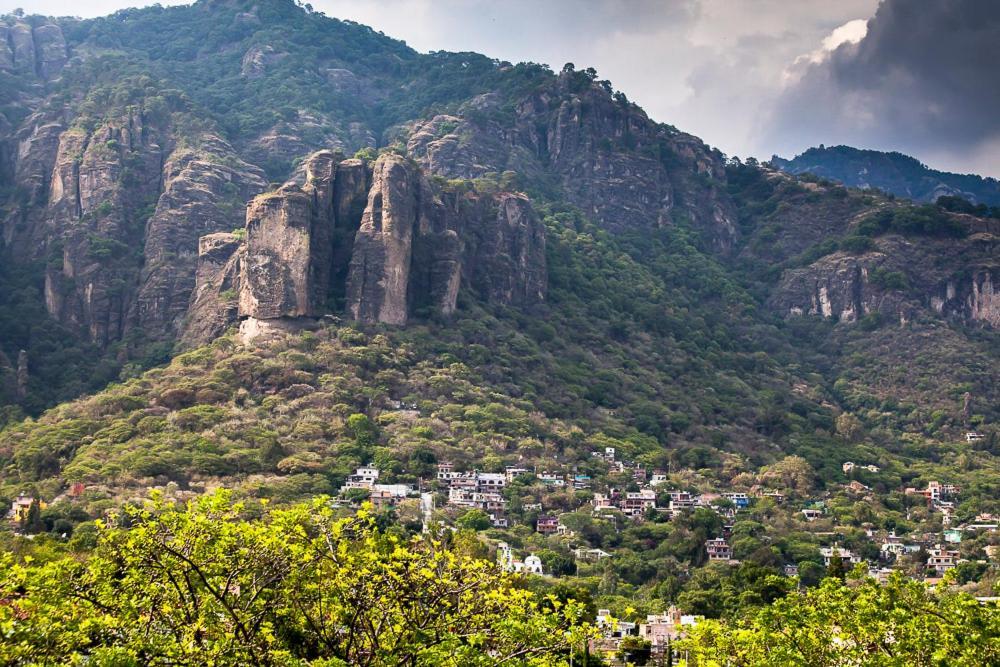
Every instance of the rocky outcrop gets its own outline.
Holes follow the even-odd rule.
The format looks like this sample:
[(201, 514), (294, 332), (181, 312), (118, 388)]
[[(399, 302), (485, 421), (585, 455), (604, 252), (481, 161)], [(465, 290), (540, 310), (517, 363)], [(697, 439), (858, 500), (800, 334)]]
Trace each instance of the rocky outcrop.
[(265, 74), (267, 68), (285, 58), (289, 54), (282, 52), (278, 52), (272, 45), (258, 45), (250, 48), (244, 55), (241, 64), (241, 75), (246, 78), (257, 78)]
[(806, 268), (786, 272), (771, 299), (771, 307), (789, 316), (816, 315), (844, 323), (852, 323), (871, 313), (880, 313), (904, 320), (909, 319), (912, 306), (901, 288), (880, 286), (872, 281), (873, 272), (894, 270), (893, 265), (883, 253), (869, 253), (860, 257), (837, 253), (821, 260)]
[(48, 215), (62, 249), (62, 265), (50, 265), (46, 273), (45, 288), (47, 307), (54, 317), (100, 346), (123, 337), (127, 326), (128, 313), (135, 296), (142, 256), (134, 250), (143, 246), (144, 222), (139, 213), (154, 202), (159, 191), (161, 151), (154, 134), (146, 132), (141, 113), (134, 109), (120, 118), (107, 121), (90, 133), (74, 128), (63, 133), (50, 183)]
[(215, 134), (201, 135), (194, 148), (186, 145), (170, 153), (162, 168), (163, 190), (157, 201), (155, 211), (146, 226), (144, 245), (144, 262), (132, 320), (146, 335), (156, 338), (176, 337), (186, 326), (200, 326), (198, 322), (185, 321), (195, 286), (201, 254), (199, 238), (205, 235), (232, 231), (244, 226), (246, 202), (267, 187), (260, 169), (239, 159), (230, 145)]
[(324, 312), (332, 265), (334, 214), (334, 196), (338, 157), (329, 150), (310, 156), (305, 169), (306, 183), (301, 187), (294, 183), (287, 183), (276, 191), (258, 196), (248, 206), (246, 216), (246, 244), (240, 290), (240, 316), (261, 319), (314, 317)]
[(222, 333), (237, 320), (240, 279), (240, 253), (242, 246), (242, 235), (224, 232), (203, 236), (199, 242), (195, 286), (187, 313), (187, 321), (180, 343), (187, 348), (208, 342)]
[(408, 316), (408, 294), (414, 230), (419, 227), (430, 229), (429, 212), (432, 198), (429, 187), (416, 165), (396, 155), (388, 154), (379, 158), (374, 167), (372, 185), (355, 242), (347, 287), (348, 311), (353, 319), (394, 324), (405, 324)]
[(48, 80), (56, 78), (68, 61), (67, 45), (61, 28), (53, 23), (44, 23), (35, 27), (25, 22), (16, 20), (11, 23), (0, 22), (0, 70), (14, 71)]
[(11, 29), (5, 23), (0, 23), (0, 70), (9, 71), (14, 69), (14, 54), (11, 45)]
[(247, 238), (240, 294), (240, 315), (264, 319), (310, 316), (314, 315), (316, 304), (311, 301), (310, 276), (312, 202), (311, 197), (295, 185), (287, 185), (274, 192), (256, 197), (247, 208), (246, 222)]
[(530, 305), (544, 301), (547, 290), (547, 272), (544, 228), (526, 196), (512, 193), (501, 193), (496, 199), (496, 215), (485, 217), (481, 225), (470, 231), (476, 242), (465, 266), (470, 283), (486, 301), (511, 305)]
[(1000, 329), (1000, 285), (997, 278), (998, 273), (996, 268), (980, 268), (970, 271), (970, 275), (957, 279), (949, 279), (930, 299), (930, 306), (937, 313), (950, 317), (991, 326)]
[[(240, 333), (246, 341), (266, 330), (296, 326), (327, 314), (343, 312), (359, 321), (401, 325), (414, 316), (453, 314), (463, 284), (487, 302), (526, 307), (545, 300), (547, 288), (544, 229), (526, 196), (507, 192), (489, 196), (465, 191), (435, 191), (416, 164), (392, 153), (383, 155), (370, 167), (358, 159), (342, 160), (336, 152), (322, 151), (309, 156), (293, 179), (274, 191), (258, 196), (247, 206), (245, 240), (218, 234), (201, 238), (196, 284), (183, 341), (188, 345), (206, 342), (233, 323), (235, 315), (244, 320)], [(235, 312), (231, 300), (234, 290), (240, 295)]]
[(814, 315), (830, 318), (843, 323), (854, 323), (866, 315), (875, 313), (903, 323), (924, 316), (941, 316), (971, 325), (1000, 326), (1000, 301), (996, 287), (996, 254), (1000, 245), (1000, 225), (995, 221), (959, 216), (970, 232), (965, 238), (908, 237), (892, 234), (874, 239), (875, 250), (858, 255), (838, 252), (819, 259), (808, 266), (784, 271), (768, 302), (771, 308), (785, 316)]
[(653, 122), (638, 108), (615, 98), (581, 72), (565, 71), (552, 85), (520, 101), (512, 123), (495, 120), (502, 112), (500, 96), (493, 94), (482, 95), (464, 106), (457, 115), (439, 116), (411, 127), (406, 149), (431, 173), (453, 178), (476, 178), (491, 173), (515, 172), (523, 178), (561, 188), (572, 202), (600, 222), (607, 229), (619, 233), (672, 224), (685, 217), (694, 223), (709, 246), (724, 253), (732, 249), (736, 234), (734, 209), (722, 187), (725, 180), (724, 157), (694, 137)]
[(50, 80), (58, 76), (68, 61), (67, 45), (61, 29), (57, 24), (46, 24), (36, 27), (33, 34), (35, 46), (37, 74), (43, 79)]

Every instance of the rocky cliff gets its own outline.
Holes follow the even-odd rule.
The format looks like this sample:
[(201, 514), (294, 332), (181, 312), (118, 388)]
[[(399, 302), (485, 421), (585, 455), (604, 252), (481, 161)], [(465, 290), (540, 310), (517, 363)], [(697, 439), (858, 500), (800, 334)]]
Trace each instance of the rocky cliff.
[[(196, 288), (192, 299), (184, 340), (191, 343), (207, 341), (239, 317), (258, 322), (284, 321), (342, 312), (354, 320), (402, 325), (416, 314), (452, 314), (463, 284), (487, 302), (527, 307), (545, 300), (547, 285), (544, 229), (526, 196), (507, 192), (489, 196), (468, 192), (446, 192), (433, 188), (417, 164), (392, 153), (383, 154), (370, 166), (359, 160), (342, 160), (335, 152), (323, 151), (308, 156), (299, 178), (254, 198), (246, 209), (246, 227), (241, 237), (215, 234), (201, 239)], [(238, 309), (232, 309), (232, 290), (239, 291)]]
[(38, 23), (30, 23), (17, 17), (9, 17), (0, 20), (0, 70), (14, 71), (47, 80), (52, 79), (59, 75), (68, 60), (67, 44), (61, 29), (57, 24), (46, 21)]
[(736, 234), (734, 207), (724, 190), (725, 172), (724, 156), (705, 145), (701, 140), (650, 120), (640, 108), (612, 95), (610, 89), (593, 81), (587, 73), (567, 69), (548, 87), (519, 101), (512, 118), (505, 118), (500, 95), (484, 94), (465, 104), (456, 115), (441, 115), (408, 127), (407, 149), (429, 172), (451, 178), (471, 178), (507, 171), (560, 188), (573, 203), (613, 231), (621, 234), (666, 225), (684, 219), (693, 222), (708, 246), (726, 253), (732, 248)]
[(785, 271), (771, 295), (769, 303), (777, 311), (789, 316), (818, 315), (844, 323), (853, 323), (868, 315), (876, 314), (902, 324), (917, 318), (937, 315), (974, 325), (998, 326), (1000, 312), (995, 283), (998, 270), (997, 257), (1000, 250), (1000, 223), (964, 216), (954, 216), (965, 226), (966, 234), (961, 238), (935, 238), (889, 234), (872, 240), (872, 249), (858, 254), (842, 251), (832, 253), (806, 266)]

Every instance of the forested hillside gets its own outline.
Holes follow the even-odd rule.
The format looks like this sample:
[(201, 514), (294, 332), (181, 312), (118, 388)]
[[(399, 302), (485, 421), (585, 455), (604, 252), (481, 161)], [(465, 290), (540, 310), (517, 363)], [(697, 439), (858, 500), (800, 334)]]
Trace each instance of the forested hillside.
[[(121, 634), (153, 602), (142, 595), (109, 608), (105, 574), (132, 547), (152, 555), (170, 531), (188, 531), (202, 558), (226, 540), (262, 539), (271, 546), (258, 563), (280, 573), (260, 594), (281, 597), (288, 586), (315, 585), (348, 616), (358, 603), (321, 587), (322, 567), (288, 579), (288, 558), (323, 559), (312, 547), (278, 539), (282, 530), (348, 530), (377, 578), (424, 576), (395, 570), (391, 552), (459, 579), (470, 571), (497, 579), (505, 595), (482, 614), (510, 634), (477, 638), (449, 627), (422, 653), (426, 635), (399, 637), (423, 665), (462, 645), (473, 665), (506, 651), (514, 664), (557, 664), (578, 648), (568, 643), (539, 647), (539, 635), (570, 629), (583, 645), (603, 632), (588, 625), (601, 607), (620, 619), (677, 609), (714, 620), (687, 650), (724, 662), (732, 624), (746, 618), (763, 646), (777, 621), (760, 607), (784, 599), (780, 613), (799, 614), (800, 605), (852, 606), (838, 582), (798, 595), (862, 562), (915, 579), (938, 576), (928, 553), (955, 535), (947, 613), (956, 619), (997, 587), (995, 517), (1000, 514), (1000, 218), (958, 197), (925, 204), (726, 156), (693, 136), (653, 119), (590, 69), (502, 62), (474, 53), (420, 53), (365, 26), (330, 18), (288, 0), (201, 0), (190, 6), (139, 8), (89, 20), (8, 14), (0, 23), (0, 500), (11, 507), (0, 599), (16, 598), (65, 630), (44, 654), (29, 651), (39, 636), (19, 634), (18, 664), (125, 655), (137, 665), (151, 654), (205, 650), (262, 664), (388, 664), (386, 645), (349, 646), (309, 622), (314, 609), (244, 609), (259, 625), (210, 625), (192, 635), (176, 631), (173, 602), (148, 634)], [(48, 584), (66, 567), (92, 607), (66, 609)], [(479, 558), (525, 573), (530, 553), (546, 578), (499, 575)], [(206, 537), (184, 522), (209, 522), (224, 516), (225, 532)], [(897, 580), (907, 609), (929, 604), (929, 598)], [(140, 559), (125, 566), (133, 582), (158, 565)], [(942, 656), (975, 655), (957, 640)], [(995, 637), (995, 607), (981, 621)], [(227, 614), (228, 582), (215, 598)], [(100, 623), (87, 626), (90, 608), (102, 609)], [(193, 502), (185, 515), (164, 501)]]

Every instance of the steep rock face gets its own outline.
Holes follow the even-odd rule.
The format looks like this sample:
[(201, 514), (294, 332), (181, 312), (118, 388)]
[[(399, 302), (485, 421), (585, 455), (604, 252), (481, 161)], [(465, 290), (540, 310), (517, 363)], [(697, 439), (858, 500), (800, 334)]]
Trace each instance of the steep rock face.
[(0, 22), (0, 70), (14, 71), (48, 80), (56, 78), (61, 72), (68, 60), (67, 44), (61, 29), (57, 24), (45, 23), (33, 28), (30, 24), (17, 20), (8, 23)]
[(11, 46), (11, 30), (5, 23), (0, 23), (0, 70), (8, 71), (14, 69), (14, 55)]
[(205, 235), (237, 229), (244, 225), (246, 202), (267, 186), (261, 170), (239, 159), (229, 144), (216, 135), (202, 135), (194, 148), (186, 146), (173, 151), (164, 164), (162, 171), (163, 189), (153, 214), (146, 226), (144, 260), (133, 321), (148, 335), (159, 338), (176, 336), (183, 326), (196, 280), (196, 266), (200, 260), (199, 238)]
[(502, 112), (498, 95), (483, 95), (464, 106), (456, 116), (439, 116), (411, 128), (406, 148), (429, 172), (452, 178), (475, 178), (491, 172), (515, 171), (525, 178), (561, 187), (571, 201), (612, 231), (621, 232), (670, 224), (683, 216), (693, 220), (709, 245), (725, 253), (731, 249), (736, 235), (734, 208), (719, 184), (725, 181), (723, 157), (694, 137), (652, 122), (639, 108), (615, 100), (610, 93), (574, 72), (564, 72), (553, 86), (519, 102), (512, 125), (492, 119)]
[(314, 314), (314, 305), (310, 299), (309, 279), (311, 250), (310, 245), (311, 198), (296, 185), (287, 185), (274, 192), (256, 197), (248, 207), (246, 217), (247, 247), (240, 293), (240, 315), (262, 319), (309, 316)]
[(36, 73), (35, 54), (35, 47), (33, 39), (31, 26), (22, 22), (16, 22), (10, 27), (9, 40), (13, 56), (15, 70), (24, 73)]
[(336, 178), (339, 156), (331, 151), (321, 151), (309, 157), (305, 166), (305, 183), (302, 187), (291, 181), (276, 191), (256, 197), (246, 210), (246, 245), (240, 290), (240, 316), (261, 319), (276, 319), (286, 317), (313, 317), (324, 313), (332, 266)]
[(195, 280), (196, 286), (192, 293), (187, 322), (181, 340), (182, 346), (191, 347), (208, 342), (223, 332), (236, 321), (238, 313), (238, 296), (240, 284), (240, 254), (243, 238), (233, 233), (222, 232), (203, 236), (199, 241), (197, 266)]
[(39, 76), (47, 80), (53, 79), (60, 74), (68, 59), (66, 42), (60, 26), (53, 24), (46, 24), (35, 28), (33, 35), (35, 46), (37, 71)]
[(143, 221), (139, 214), (154, 201), (159, 189), (161, 150), (153, 134), (146, 133), (141, 113), (133, 111), (120, 118), (102, 124), (89, 134), (75, 127), (63, 133), (50, 185), (48, 216), (62, 248), (62, 267), (51, 266), (47, 269), (45, 289), (48, 309), (54, 317), (101, 345), (120, 338), (125, 332), (129, 307), (134, 297), (141, 256), (133, 249), (142, 247)]
[(333, 200), (335, 224), (333, 230), (330, 275), (330, 290), (327, 296), (327, 301), (331, 308), (337, 311), (345, 310), (347, 283), (354, 243), (366, 205), (370, 183), (370, 168), (360, 159), (349, 159), (340, 163), (337, 168), (334, 186)]
[(822, 259), (809, 267), (786, 272), (771, 301), (772, 306), (790, 316), (805, 315), (817, 315), (845, 323), (855, 322), (866, 315), (877, 312), (908, 320), (910, 305), (900, 290), (881, 288), (871, 282), (872, 272), (878, 269), (887, 270), (891, 264), (883, 253), (871, 253), (858, 257), (838, 253)]
[[(404, 325), (412, 315), (451, 314), (455, 310), (460, 287), (463, 283), (488, 302), (527, 307), (545, 300), (547, 285), (544, 229), (526, 196), (512, 193), (485, 195), (464, 191), (435, 192), (416, 164), (395, 154), (382, 155), (371, 168), (359, 160), (343, 160), (333, 151), (322, 151), (309, 156), (294, 178), (275, 191), (256, 197), (247, 208), (245, 238), (241, 244), (234, 235), (210, 235), (202, 238), (197, 273), (197, 285), (191, 300), (184, 344), (204, 343), (232, 323), (237, 315), (245, 320), (240, 329), (250, 339), (272, 325), (281, 327), (342, 310), (359, 321)], [(240, 294), (236, 313), (231, 303), (233, 290)]]
[(477, 241), (466, 265), (470, 284), (488, 301), (512, 305), (529, 305), (544, 301), (547, 290), (547, 275), (544, 228), (525, 196), (511, 193), (501, 193), (497, 198), (495, 216), (487, 216), (481, 225), (471, 234)]
[(849, 324), (872, 312), (904, 323), (923, 314), (941, 316), (971, 324), (997, 326), (1000, 321), (996, 288), (996, 258), (1000, 243), (1000, 223), (959, 215), (971, 232), (964, 238), (936, 238), (887, 235), (874, 240), (876, 249), (858, 256), (839, 252), (824, 257), (806, 267), (786, 271), (771, 294), (769, 306), (785, 316), (818, 315)]
[(396, 155), (387, 154), (380, 157), (374, 165), (372, 185), (355, 242), (347, 287), (348, 310), (352, 319), (405, 325), (408, 316), (407, 299), (414, 228), (418, 226), (430, 228), (428, 217), (431, 196), (429, 187), (415, 165)]

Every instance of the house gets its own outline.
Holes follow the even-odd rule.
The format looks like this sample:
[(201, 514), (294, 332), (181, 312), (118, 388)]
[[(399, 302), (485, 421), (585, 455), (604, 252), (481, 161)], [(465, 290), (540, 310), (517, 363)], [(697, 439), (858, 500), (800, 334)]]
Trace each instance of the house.
[(654, 470), (650, 480), (650, 486), (658, 486), (667, 483), (667, 475), (665, 471), (659, 470)]
[(944, 538), (945, 542), (953, 544), (957, 544), (961, 543), (962, 539), (962, 534), (960, 530), (956, 529), (948, 529), (943, 531)]
[(921, 495), (928, 499), (928, 503), (937, 503), (945, 499), (954, 497), (960, 494), (961, 490), (958, 486), (950, 484), (942, 484), (937, 481), (930, 481), (925, 489), (917, 489), (913, 487), (907, 487), (903, 492), (908, 495)]
[(611, 554), (598, 548), (579, 547), (579, 548), (573, 550), (574, 557), (578, 560), (590, 562), (595, 562), (611, 557)]
[(507, 479), (505, 474), (487, 473), (478, 473), (476, 477), (477, 486), (477, 490), (481, 492), (499, 492), (506, 486)]
[(565, 486), (565, 480), (562, 475), (546, 472), (544, 472), (537, 475), (538, 480), (542, 482), (544, 485), (553, 487), (560, 488)]
[(675, 607), (671, 606), (665, 613), (647, 615), (645, 623), (639, 623), (638, 636), (650, 642), (654, 653), (661, 653), (666, 649), (670, 642), (680, 639), (704, 617), (684, 614)]
[(627, 492), (621, 506), (622, 512), (627, 515), (635, 518), (642, 517), (648, 509), (656, 509), (656, 493), (650, 489), (644, 489), (637, 492)]
[(731, 501), (736, 508), (741, 509), (745, 509), (749, 507), (750, 503), (750, 499), (749, 495), (745, 493), (730, 492), (728, 493), (723, 493), (722, 496)]
[(544, 535), (549, 535), (555, 533), (560, 525), (557, 517), (548, 515), (541, 515), (537, 518), (536, 525), (536, 531)]
[[(9, 509), (7, 516), (12, 522), (19, 523), (24, 521), (27, 517), (31, 507), (36, 501), (34, 497), (24, 494), (20, 494), (12, 501), (10, 511)], [(39, 509), (43, 509), (47, 506), (45, 502), (38, 500)]]
[(969, 443), (980, 441), (985, 439), (985, 435), (979, 432), (971, 431), (965, 434), (966, 440)]
[(786, 577), (794, 577), (798, 576), (799, 572), (799, 568), (797, 564), (787, 564), (783, 566), (783, 572)]
[(597, 614), (596, 621), (597, 628), (606, 639), (619, 639), (628, 636), (634, 636), (637, 632), (637, 624), (633, 622), (628, 622), (616, 619), (612, 617), (608, 609), (600, 609)]
[(880, 470), (879, 466), (872, 464), (870, 464), (863, 467), (870, 472), (874, 473), (878, 473), (881, 471)]
[(706, 540), (705, 547), (710, 561), (728, 561), (732, 559), (732, 549), (725, 539), (720, 538)]
[(831, 547), (821, 547), (820, 552), (823, 559), (824, 566), (829, 567), (831, 562), (835, 557), (839, 557), (843, 563), (857, 564), (861, 562), (861, 557), (846, 549), (835, 545)]
[(556, 529), (556, 535), (563, 537), (571, 537), (575, 534), (573, 530), (569, 529), (568, 527), (561, 523), (559, 523)]
[(507, 466), (505, 470), (505, 474), (507, 482), (510, 483), (515, 479), (520, 476), (529, 474), (531, 472), (527, 469), (522, 467), (512, 466)]
[(886, 584), (895, 571), (891, 568), (871, 566), (868, 571), (868, 576), (876, 580), (880, 584)]
[(497, 562), (505, 571), (519, 573), (542, 575), (544, 574), (541, 560), (532, 553), (523, 562), (514, 559), (513, 549), (505, 542), (499, 542), (497, 549)]
[(454, 474), (454, 467), (451, 462), (443, 461), (437, 464), (437, 479), (444, 481), (450, 480)]
[(355, 473), (349, 476), (345, 484), (345, 488), (352, 489), (350, 488), (371, 489), (376, 482), (380, 474), (379, 470), (372, 466), (364, 466), (356, 469)]
[(927, 568), (934, 570), (937, 576), (941, 576), (946, 572), (954, 568), (958, 563), (960, 555), (959, 551), (955, 550), (950, 550), (938, 544), (928, 550)]
[(857, 494), (865, 494), (871, 491), (871, 488), (867, 486), (856, 480), (853, 480), (845, 487), (850, 491)]
[(820, 518), (824, 515), (824, 511), (819, 509), (806, 508), (801, 510), (801, 513), (806, 520), (811, 522), (816, 520)]
[(853, 471), (856, 465), (853, 461), (847, 461), (842, 464), (842, 471), (847, 474)]
[(574, 489), (581, 490), (585, 489), (590, 488), (591, 484), (591, 477), (588, 475), (582, 475), (578, 474), (574, 475), (573, 484)]
[(617, 509), (613, 491), (608, 494), (594, 493), (594, 497), (592, 502), (594, 506), (594, 513), (598, 513), (603, 510)]
[(371, 484), (369, 500), (377, 510), (382, 508), (395, 506), (400, 501), (416, 492), (412, 486), (403, 484)]

